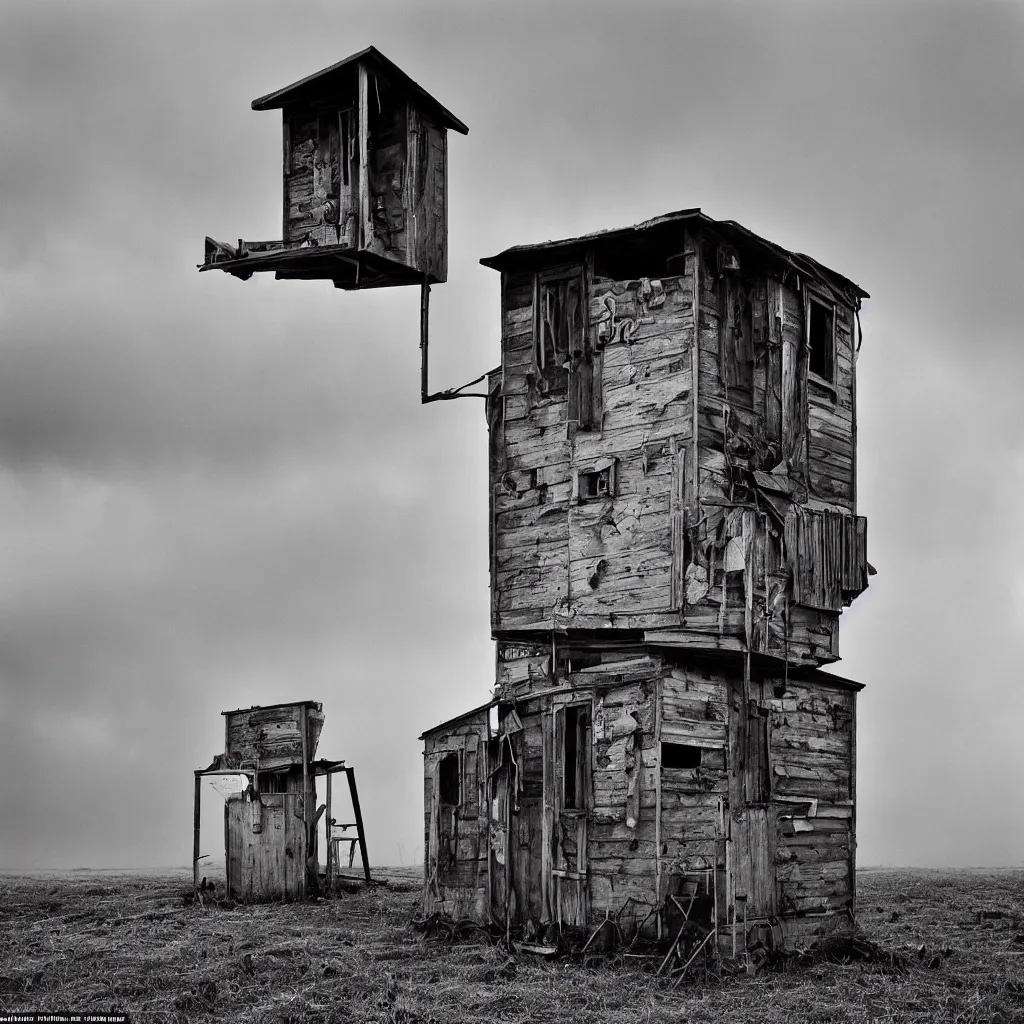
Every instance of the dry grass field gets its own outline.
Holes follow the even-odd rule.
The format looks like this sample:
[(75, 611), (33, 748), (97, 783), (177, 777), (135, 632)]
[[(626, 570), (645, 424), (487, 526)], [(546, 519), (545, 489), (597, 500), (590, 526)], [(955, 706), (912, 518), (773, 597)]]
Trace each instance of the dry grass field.
[(674, 990), (635, 960), (628, 965), (615, 958), (546, 961), (477, 942), (450, 944), (424, 938), (408, 925), (418, 906), (419, 885), (413, 871), (386, 872), (392, 884), (303, 905), (246, 906), (188, 905), (182, 897), (190, 888), (186, 871), (155, 876), (93, 871), (0, 876), (0, 1010), (129, 1011), (134, 1022), (221, 1021), (285, 1024), (344, 1021), (419, 1024), (430, 1022), (602, 1022), (624, 1024), (668, 1022), (961, 1022), (997, 1024), (1024, 1020), (1024, 871), (865, 870), (859, 873), (860, 918), (867, 938), (900, 954), (901, 967), (884, 961), (786, 960), (751, 977), (741, 974), (703, 981), (702, 974)]

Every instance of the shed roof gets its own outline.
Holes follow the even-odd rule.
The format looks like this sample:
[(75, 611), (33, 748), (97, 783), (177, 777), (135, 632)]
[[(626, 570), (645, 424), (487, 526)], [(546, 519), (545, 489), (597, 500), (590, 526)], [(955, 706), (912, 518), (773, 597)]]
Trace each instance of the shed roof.
[(467, 126), (372, 45), (332, 65), (289, 85), (251, 101), (252, 109), (260, 111), (281, 108), (289, 104), (302, 102), (342, 84), (355, 65), (362, 63), (384, 75), (393, 87), (415, 98), (423, 109), (437, 117), (441, 124), (462, 134), (469, 134)]
[(223, 716), (260, 711), (274, 710), (289, 707), (295, 707), (304, 706), (313, 708), (318, 711), (322, 710), (322, 703), (310, 700), (298, 700), (285, 702), (264, 706), (255, 705), (248, 708), (242, 708), (220, 712)]
[(492, 707), (500, 703), (496, 700), (492, 700), (485, 704), (480, 705), (424, 731), (417, 739), (423, 740), (426, 736), (439, 730), (450, 726), (461, 721), (488, 711)]
[(757, 248), (765, 256), (806, 276), (829, 280), (859, 298), (868, 298), (869, 294), (852, 281), (803, 254), (790, 251), (758, 235), (733, 220), (714, 220), (696, 207), (664, 214), (629, 227), (604, 230), (566, 239), (513, 246), (494, 256), (482, 259), (480, 264), (498, 270), (522, 270), (537, 265), (538, 257), (551, 258), (565, 258), (594, 244), (623, 240), (632, 236), (659, 233), (692, 222), (709, 227), (739, 243)]

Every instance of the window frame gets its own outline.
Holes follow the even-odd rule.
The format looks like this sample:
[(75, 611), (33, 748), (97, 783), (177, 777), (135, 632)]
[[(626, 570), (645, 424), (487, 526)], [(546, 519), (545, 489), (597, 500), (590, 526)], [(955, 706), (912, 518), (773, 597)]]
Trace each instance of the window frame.
[[(607, 459), (588, 466), (584, 466), (573, 470), (572, 503), (577, 505), (610, 500), (618, 496), (617, 487), (617, 459)], [(583, 480), (589, 477), (598, 477), (607, 473), (608, 481), (606, 493), (590, 495), (584, 493)]]
[[(544, 359), (543, 366), (543, 319), (541, 310), (545, 286), (576, 280), (578, 292), (578, 303), (579, 335), (577, 339), (568, 338), (564, 363), (551, 364), (566, 371), (566, 381), (571, 373), (571, 366), (577, 353), (573, 348), (574, 339), (578, 344), (579, 354), (583, 352), (587, 324), (586, 295), (586, 282), (583, 264), (570, 264), (535, 272), (534, 277), (533, 325), (533, 363), (536, 373), (550, 383), (551, 368)], [(553, 353), (557, 359), (557, 350)]]
[[(804, 284), (804, 310), (803, 343), (806, 361), (807, 379), (829, 392), (835, 401), (837, 394), (837, 329), (838, 307), (834, 298), (823, 291)], [(812, 353), (815, 351), (811, 344), (811, 313), (812, 303), (821, 306), (831, 316), (831, 328), (829, 340), (829, 363), (832, 374), (831, 380), (811, 369)]]
[[(456, 810), (464, 805), (463, 753), (461, 749), (443, 751), (438, 761), (438, 793), (437, 798), (439, 807), (447, 807)], [(457, 802), (451, 803), (441, 798), (444, 787), (443, 775), (445, 762), (454, 758), (456, 766), (455, 773), (456, 782), (458, 787)]]

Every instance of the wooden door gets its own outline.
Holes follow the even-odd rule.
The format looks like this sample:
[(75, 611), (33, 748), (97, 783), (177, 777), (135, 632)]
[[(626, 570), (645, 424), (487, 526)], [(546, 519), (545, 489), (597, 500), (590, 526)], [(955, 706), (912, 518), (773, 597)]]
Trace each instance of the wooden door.
[(252, 801), (239, 797), (228, 800), (225, 805), (227, 853), (227, 887), (229, 896), (246, 900), (301, 899), (305, 894), (305, 868), (306, 846), (302, 820), (293, 813), (294, 798), (289, 794), (262, 794)]
[[(740, 813), (738, 821), (734, 816), (732, 824), (732, 836), (735, 854), (734, 891), (736, 896), (746, 896), (746, 916), (748, 921), (774, 916), (776, 912), (776, 893), (774, 861), (774, 832), (768, 806), (747, 806)], [(742, 921), (743, 913), (742, 902), (737, 902), (737, 919)]]
[(513, 916), (511, 874), (511, 854), (510, 831), (515, 781), (513, 765), (506, 761), (497, 768), (491, 777), (489, 797), (489, 863), (488, 868), (490, 895), (491, 920), (505, 928), (510, 927)]
[(547, 797), (553, 808), (553, 848), (550, 887), (555, 918), (560, 925), (585, 927), (589, 919), (588, 852), (588, 819), (592, 803), (591, 728), (591, 707), (589, 703), (558, 706), (554, 711), (552, 770), (546, 782), (550, 789)]
[[(776, 914), (775, 830), (770, 805), (770, 712), (752, 700), (734, 699), (731, 703), (731, 747), (730, 798), (734, 807), (730, 827), (732, 850), (732, 895), (737, 921), (741, 921), (745, 912), (748, 921), (765, 919)], [(738, 686), (740, 695), (746, 692), (746, 687)]]

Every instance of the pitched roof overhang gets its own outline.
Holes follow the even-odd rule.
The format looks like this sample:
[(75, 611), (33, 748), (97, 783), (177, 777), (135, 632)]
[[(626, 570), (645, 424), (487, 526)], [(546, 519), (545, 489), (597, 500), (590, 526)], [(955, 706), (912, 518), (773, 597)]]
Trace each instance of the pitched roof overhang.
[(287, 86), (253, 100), (252, 109), (258, 111), (276, 109), (295, 103), (301, 103), (328, 92), (342, 84), (358, 64), (362, 63), (383, 75), (393, 87), (418, 101), (419, 106), (438, 119), (443, 126), (465, 135), (469, 130), (467, 126), (377, 49), (370, 46), (332, 65)]
[(758, 235), (734, 221), (720, 221), (707, 216), (697, 207), (665, 214), (629, 227), (599, 231), (571, 238), (540, 243), (513, 246), (494, 256), (480, 260), (482, 265), (501, 271), (528, 270), (542, 263), (568, 259), (578, 255), (591, 246), (640, 238), (645, 235), (656, 236), (687, 224), (704, 226), (721, 234), (732, 242), (758, 250), (760, 255), (799, 274), (824, 281), (859, 299), (868, 298), (869, 294), (851, 280), (803, 254), (790, 251)]

